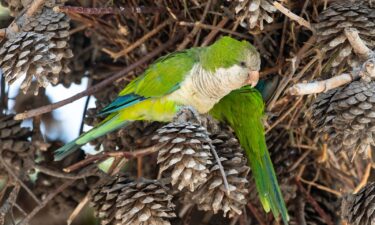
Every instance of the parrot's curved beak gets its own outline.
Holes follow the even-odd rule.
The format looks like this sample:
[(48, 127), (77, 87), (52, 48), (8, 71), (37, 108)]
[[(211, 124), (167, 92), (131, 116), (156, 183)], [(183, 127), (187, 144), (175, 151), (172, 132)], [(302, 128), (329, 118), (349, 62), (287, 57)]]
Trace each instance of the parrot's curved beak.
[(255, 87), (257, 84), (259, 80), (259, 71), (250, 71), (248, 75), (248, 80), (247, 78), (246, 84), (251, 85), (251, 87)]

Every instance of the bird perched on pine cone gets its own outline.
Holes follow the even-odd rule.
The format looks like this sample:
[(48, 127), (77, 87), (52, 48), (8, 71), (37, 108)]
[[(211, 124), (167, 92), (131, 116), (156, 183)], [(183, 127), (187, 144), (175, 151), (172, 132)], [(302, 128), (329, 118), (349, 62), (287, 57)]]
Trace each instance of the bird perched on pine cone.
[(259, 78), (260, 60), (259, 54), (251, 44), (245, 41), (239, 41), (229, 37), (223, 37), (210, 46), (199, 48), (194, 48), (170, 54), (160, 58), (153, 64), (140, 76), (127, 85), (124, 90), (120, 92), (119, 96), (108, 106), (102, 110), (101, 114), (110, 114), (101, 124), (56, 151), (56, 160), (60, 160), (80, 147), (88, 142), (105, 134), (123, 127), (136, 120), (167, 121), (171, 121), (182, 106), (191, 106), (196, 109), (199, 113), (206, 113), (223, 97), (233, 90), (248, 84), (255, 86)]

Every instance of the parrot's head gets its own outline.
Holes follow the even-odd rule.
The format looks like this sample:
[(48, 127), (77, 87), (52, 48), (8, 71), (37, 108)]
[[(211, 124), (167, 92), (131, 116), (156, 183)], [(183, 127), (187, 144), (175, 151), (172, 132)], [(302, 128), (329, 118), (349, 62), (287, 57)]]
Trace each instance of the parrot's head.
[(259, 73), (261, 61), (259, 52), (247, 41), (239, 41), (230, 37), (226, 36), (216, 41), (215, 43), (208, 47), (202, 58), (202, 65), (204, 69), (209, 70), (216, 76), (222, 76), (221, 78), (225, 80), (233, 89), (237, 89), (243, 86), (248, 85), (255, 86), (259, 79)]

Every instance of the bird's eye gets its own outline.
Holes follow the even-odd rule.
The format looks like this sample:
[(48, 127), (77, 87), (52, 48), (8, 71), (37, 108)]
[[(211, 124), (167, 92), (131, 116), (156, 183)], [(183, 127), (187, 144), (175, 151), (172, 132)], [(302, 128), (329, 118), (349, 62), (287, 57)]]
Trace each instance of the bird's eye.
[(246, 62), (242, 61), (240, 63), (241, 68), (242, 67), (246, 67)]

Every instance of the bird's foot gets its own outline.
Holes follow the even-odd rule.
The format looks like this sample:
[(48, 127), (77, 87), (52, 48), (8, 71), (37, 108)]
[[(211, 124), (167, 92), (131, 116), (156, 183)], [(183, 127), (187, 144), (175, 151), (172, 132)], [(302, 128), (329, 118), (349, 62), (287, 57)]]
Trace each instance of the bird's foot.
[(180, 108), (180, 109), (176, 114), (173, 120), (175, 122), (185, 122), (189, 121), (195, 123), (201, 124), (201, 119), (199, 114), (196, 109), (190, 106), (184, 106)]

